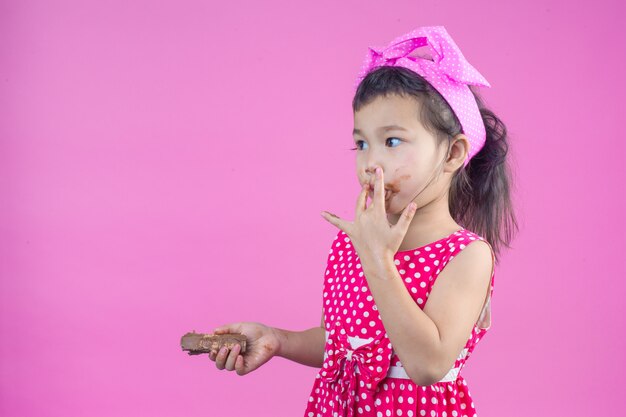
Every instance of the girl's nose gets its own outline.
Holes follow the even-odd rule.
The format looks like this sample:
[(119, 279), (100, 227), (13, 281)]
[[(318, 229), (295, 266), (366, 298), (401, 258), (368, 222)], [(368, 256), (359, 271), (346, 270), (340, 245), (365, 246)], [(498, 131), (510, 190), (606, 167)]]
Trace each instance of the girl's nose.
[[(381, 165), (372, 165), (367, 168), (366, 168), (365, 172), (370, 175), (373, 176), (377, 175), (376, 174), (376, 168)], [(381, 168), (382, 170), (382, 167)], [(383, 171), (384, 173), (384, 170)]]
[(381, 165), (369, 165), (365, 170), (365, 178), (364, 182), (371, 184), (374, 184), (376, 179), (376, 167)]

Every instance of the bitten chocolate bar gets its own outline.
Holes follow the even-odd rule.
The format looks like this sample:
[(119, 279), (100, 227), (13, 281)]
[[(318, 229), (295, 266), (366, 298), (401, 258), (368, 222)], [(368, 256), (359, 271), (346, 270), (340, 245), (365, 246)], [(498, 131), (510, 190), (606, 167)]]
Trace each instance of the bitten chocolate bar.
[(183, 351), (188, 351), (188, 355), (196, 355), (206, 353), (213, 351), (217, 352), (224, 346), (231, 350), (235, 345), (239, 344), (241, 347), (240, 353), (245, 354), (247, 342), (245, 335), (233, 333), (215, 335), (217, 334), (211, 334), (197, 333), (194, 331), (183, 335), (181, 339), (181, 346)]

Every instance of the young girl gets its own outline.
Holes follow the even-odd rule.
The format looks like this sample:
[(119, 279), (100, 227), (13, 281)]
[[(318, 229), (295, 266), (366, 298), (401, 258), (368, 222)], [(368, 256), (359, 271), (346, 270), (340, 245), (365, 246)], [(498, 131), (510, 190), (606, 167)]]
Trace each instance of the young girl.
[(244, 333), (249, 341), (249, 350), (242, 356), (237, 348), (209, 354), (218, 369), (234, 370), (241, 376), (253, 371), (276, 355), (319, 369), (306, 406), (305, 417), (328, 416), (427, 416), (472, 417), (477, 414), (468, 386), (460, 372), (476, 345), (491, 326), (490, 307), (495, 268), (500, 250), (509, 244), (518, 227), (509, 196), (510, 175), (506, 160), (508, 145), (505, 125), (486, 107), (471, 86), (490, 86), (480, 73), (468, 63), (443, 26), (421, 27), (392, 41), (386, 48), (370, 48), (357, 82), (353, 104), (357, 178), (363, 186), (356, 203), (355, 220), (350, 222), (323, 211), (322, 216), (339, 229), (330, 248), (324, 279), (322, 325), (298, 333), (251, 322), (229, 324), (215, 329), (215, 333)]

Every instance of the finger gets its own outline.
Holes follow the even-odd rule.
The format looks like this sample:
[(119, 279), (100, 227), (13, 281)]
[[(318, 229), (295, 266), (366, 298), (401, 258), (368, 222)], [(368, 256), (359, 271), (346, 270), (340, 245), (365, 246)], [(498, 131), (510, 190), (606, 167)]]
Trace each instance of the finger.
[(369, 184), (365, 183), (367, 184), (364, 184), (359, 195), (357, 199), (356, 209), (356, 213), (355, 214), (357, 218), (361, 212), (366, 208), (366, 204), (367, 197), (369, 190)]
[(380, 207), (384, 210), (385, 206), (385, 202), (384, 183), (382, 168), (377, 166), (376, 171), (375, 186), (373, 201), (374, 199), (374, 205)]
[(403, 239), (407, 232), (416, 211), (416, 206), (417, 206), (415, 202), (411, 202), (404, 210), (400, 218), (396, 224), (393, 228), (395, 232), (400, 236), (397, 237)]
[(348, 224), (342, 219), (335, 215), (334, 214), (323, 211), (321, 214), (324, 219), (326, 220), (343, 231), (347, 234), (349, 234), (348, 232), (349, 228)]
[(229, 354), (227, 360), (226, 359), (225, 369), (232, 371), (235, 369), (235, 362), (240, 352), (240, 345), (236, 344), (232, 349)]
[(233, 323), (231, 324), (225, 325), (217, 327), (213, 330), (213, 333), (216, 334), (238, 333), (242, 332), (241, 331), (241, 323)]
[(209, 359), (215, 362), (217, 354), (216, 352), (212, 350), (212, 351), (209, 352)]
[(236, 371), (238, 375), (243, 375), (246, 373), (244, 363), (244, 359), (242, 355), (238, 355), (235, 364)]
[(217, 355), (216, 360), (216, 367), (221, 370), (225, 369), (225, 364), (228, 354), (228, 348), (224, 347), (222, 347)]

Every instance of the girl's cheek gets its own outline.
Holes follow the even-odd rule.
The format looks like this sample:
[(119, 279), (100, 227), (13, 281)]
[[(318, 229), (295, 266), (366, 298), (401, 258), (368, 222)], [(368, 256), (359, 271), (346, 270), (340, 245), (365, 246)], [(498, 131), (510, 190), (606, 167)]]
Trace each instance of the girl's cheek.
[(394, 179), (387, 183), (387, 187), (391, 190), (393, 198), (397, 199), (398, 197), (403, 198), (403, 195), (407, 194), (407, 195), (411, 192), (410, 188), (412, 188), (410, 184), (411, 174), (405, 173), (399, 173), (394, 176)]

